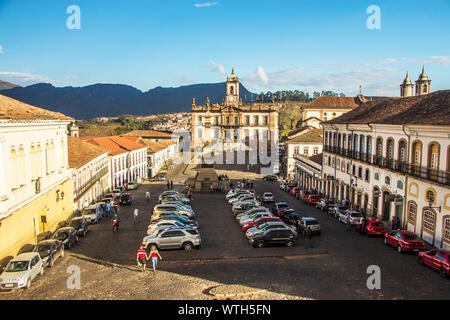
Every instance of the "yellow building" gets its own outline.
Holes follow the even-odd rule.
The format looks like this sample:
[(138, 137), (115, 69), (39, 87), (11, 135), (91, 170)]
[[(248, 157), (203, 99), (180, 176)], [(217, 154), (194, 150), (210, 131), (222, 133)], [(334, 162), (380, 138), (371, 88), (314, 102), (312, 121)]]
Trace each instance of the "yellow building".
[(60, 113), (53, 112), (32, 106), (7, 97), (0, 95), (0, 259), (15, 256), (22, 247), (27, 244), (33, 244), (47, 232), (54, 232), (59, 223), (70, 218), (73, 212), (72, 186), (71, 175), (68, 166), (67, 127), (72, 119)]

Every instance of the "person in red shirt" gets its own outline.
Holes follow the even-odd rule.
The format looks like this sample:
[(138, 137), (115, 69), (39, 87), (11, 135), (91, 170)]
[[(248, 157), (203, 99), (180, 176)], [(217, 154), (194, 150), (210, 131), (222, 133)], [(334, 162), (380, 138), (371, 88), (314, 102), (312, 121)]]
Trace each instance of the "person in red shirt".
[(140, 267), (143, 272), (145, 271), (146, 267), (146, 260), (149, 260), (149, 258), (145, 251), (144, 246), (141, 246), (139, 250), (138, 248), (137, 255), (137, 263), (138, 267)]

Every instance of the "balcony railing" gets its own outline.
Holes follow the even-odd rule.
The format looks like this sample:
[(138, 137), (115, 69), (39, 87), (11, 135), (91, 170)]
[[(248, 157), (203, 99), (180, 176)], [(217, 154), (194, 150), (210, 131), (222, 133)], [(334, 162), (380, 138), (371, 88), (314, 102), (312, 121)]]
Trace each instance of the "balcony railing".
[(404, 161), (400, 161), (390, 158), (382, 157), (375, 155), (368, 154), (346, 149), (324, 145), (324, 151), (343, 156), (383, 168), (409, 175), (415, 177), (429, 180), (446, 185), (450, 185), (450, 172), (422, 166), (411, 164)]
[(108, 168), (107, 166), (97, 172), (97, 174), (90, 179), (82, 186), (75, 191), (74, 192), (74, 198), (75, 200), (79, 198), (81, 196), (87, 191), (98, 181), (105, 175), (108, 173)]

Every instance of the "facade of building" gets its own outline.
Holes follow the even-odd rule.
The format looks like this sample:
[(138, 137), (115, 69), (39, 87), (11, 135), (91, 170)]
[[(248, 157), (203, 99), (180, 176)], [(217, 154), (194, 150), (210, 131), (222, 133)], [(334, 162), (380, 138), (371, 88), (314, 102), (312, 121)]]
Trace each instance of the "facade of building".
[(437, 247), (450, 248), (450, 145), (449, 141), (450, 123), (450, 89), (423, 95), (399, 98), (384, 98), (369, 102), (342, 116), (323, 124), (325, 137), (324, 144), (322, 179), (323, 183), (322, 192), (334, 199), (348, 199), (370, 214), (389, 222), (394, 215), (398, 217), (403, 228), (413, 231), (427, 242)]
[(111, 136), (107, 137), (84, 137), (80, 138), (96, 145), (109, 149), (109, 157), (111, 172), (111, 187), (113, 188), (121, 187), (128, 183), (137, 181), (139, 183), (147, 177), (147, 146), (135, 142), (127, 138), (118, 136)]
[(72, 119), (62, 114), (31, 106), (13, 99), (0, 95), (0, 234), (0, 259), (16, 255), (22, 246), (36, 243), (39, 235), (47, 231), (54, 232), (59, 223), (70, 218), (73, 212), (72, 185), (70, 171), (68, 165), (67, 138), (67, 128)]
[(232, 150), (245, 149), (245, 145), (248, 145), (248, 141), (252, 139), (259, 142), (260, 140), (274, 143), (278, 146), (279, 134), (278, 122), (279, 116), (279, 105), (272, 102), (272, 104), (243, 104), (239, 94), (239, 78), (235, 75), (233, 70), (231, 76), (227, 77), (226, 88), (226, 97), (222, 104), (210, 104), (209, 99), (206, 100), (206, 104), (202, 106), (197, 106), (193, 98), (192, 107), (192, 116), (191, 137), (193, 146), (203, 146), (210, 143), (218, 141), (224, 142), (224, 150)]
[(108, 158), (109, 150), (100, 146), (69, 136), (68, 139), (68, 154), (69, 166), (72, 170), (73, 193), (74, 205), (74, 210), (81, 210), (85, 201), (92, 203), (106, 193), (111, 191), (110, 162)]
[(322, 153), (323, 143), (323, 130), (321, 129), (310, 126), (307, 126), (290, 132), (282, 141), (287, 146), (285, 156), (286, 154), (286, 171), (288, 178), (293, 178), (296, 174), (296, 157), (300, 155), (305, 158), (308, 158)]
[(323, 182), (321, 178), (322, 168), (322, 153), (308, 157), (298, 154), (294, 155), (295, 175), (295, 179), (298, 183), (298, 185), (307, 190), (318, 192), (322, 189)]

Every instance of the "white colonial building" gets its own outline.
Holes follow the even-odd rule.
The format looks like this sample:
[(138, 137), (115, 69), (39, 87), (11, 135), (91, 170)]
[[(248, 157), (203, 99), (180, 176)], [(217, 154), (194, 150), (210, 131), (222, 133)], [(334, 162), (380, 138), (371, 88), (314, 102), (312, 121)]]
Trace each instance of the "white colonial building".
[(13, 99), (0, 95), (0, 260), (6, 256), (15, 256), (22, 246), (29, 244), (35, 244), (40, 233), (55, 231), (59, 223), (69, 218), (73, 212), (71, 173), (68, 167), (67, 140), (67, 127), (72, 119), (62, 114), (31, 106)]
[(111, 191), (110, 164), (108, 157), (109, 150), (103, 147), (69, 136), (68, 139), (68, 149), (69, 167), (72, 168), (73, 195), (74, 203), (74, 210), (81, 210), (86, 200), (90, 204), (101, 197), (106, 193)]
[(413, 231), (429, 243), (437, 247), (450, 248), (450, 95), (450, 90), (415, 96), (398, 98), (381, 98), (368, 102), (340, 117), (324, 123), (323, 184), (322, 192), (328, 196), (340, 200), (344, 198), (359, 206), (369, 214), (390, 221), (395, 214), (400, 220), (403, 228)]

